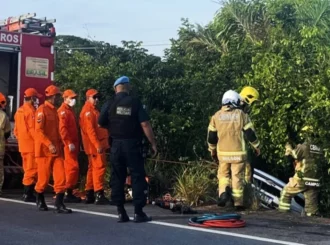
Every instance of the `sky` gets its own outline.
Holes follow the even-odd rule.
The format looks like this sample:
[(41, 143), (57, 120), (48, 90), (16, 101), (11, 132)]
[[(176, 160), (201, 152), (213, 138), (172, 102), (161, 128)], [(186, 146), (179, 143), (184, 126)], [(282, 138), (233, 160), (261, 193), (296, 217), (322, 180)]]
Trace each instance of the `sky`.
[(46, 17), (49, 19), (56, 19), (55, 28), (58, 35), (73, 35), (85, 38), (90, 38), (97, 41), (104, 41), (114, 45), (121, 45), (121, 40), (130, 41), (143, 41), (143, 47), (149, 50), (149, 53), (161, 56), (164, 54), (164, 49), (170, 47), (170, 38), (177, 38), (177, 32), (182, 23), (180, 18), (188, 18), (191, 24), (197, 23), (205, 26), (211, 20), (219, 7), (219, 4), (212, 0), (104, 0), (49, 0), (45, 1), (39, 0), (17, 0), (15, 1), (5, 1), (5, 4), (1, 4), (0, 13), (0, 20), (6, 19), (10, 16), (16, 16), (28, 13), (36, 13), (38, 17)]

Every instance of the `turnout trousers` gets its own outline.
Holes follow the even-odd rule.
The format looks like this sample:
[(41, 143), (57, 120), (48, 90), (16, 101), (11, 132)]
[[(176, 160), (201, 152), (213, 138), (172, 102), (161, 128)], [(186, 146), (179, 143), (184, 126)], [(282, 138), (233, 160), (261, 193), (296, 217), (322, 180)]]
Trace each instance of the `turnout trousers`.
[(247, 151), (247, 161), (245, 163), (245, 181), (247, 184), (251, 184), (253, 181), (253, 177), (254, 167), (252, 163), (253, 159), (252, 155), (254, 154), (250, 146)]
[(94, 155), (90, 154), (88, 156), (88, 160), (89, 162), (87, 175), (85, 189), (86, 191), (93, 190), (96, 192), (100, 191), (104, 189), (104, 181), (106, 170), (106, 157), (105, 153), (101, 153), (103, 154), (98, 154)]
[(125, 197), (124, 188), (126, 180), (127, 174), (127, 168), (129, 169), (131, 176), (131, 180), (133, 196), (133, 203), (136, 208), (142, 208), (146, 205), (147, 195), (147, 188), (148, 186), (145, 178), (146, 176), (144, 165), (144, 162), (142, 154), (142, 146), (140, 141), (132, 139), (133, 140), (125, 140), (113, 139), (111, 144), (110, 157), (111, 171), (111, 175), (110, 186), (112, 190), (111, 194), (111, 198), (115, 205), (120, 206), (125, 203)]
[(61, 193), (65, 193), (65, 183), (66, 185), (65, 175), (64, 162), (62, 158), (60, 157), (37, 157), (36, 160), (38, 168), (38, 180), (35, 187), (35, 191), (38, 193), (43, 193), (49, 183), (50, 175), (53, 174), (54, 184), (54, 190), (56, 194)]
[(36, 184), (37, 180), (38, 171), (37, 164), (35, 158), (34, 153), (21, 153), (22, 161), (23, 168), (24, 174), (22, 182), (24, 186), (30, 186)]
[[(68, 147), (65, 147), (64, 150), (64, 163), (66, 179), (66, 188), (69, 189), (74, 189), (78, 181), (79, 176), (79, 172), (78, 155), (77, 148), (75, 151), (71, 152), (70, 152)], [(74, 144), (77, 145), (79, 144)]]
[(226, 191), (226, 187), (232, 187), (232, 196), (234, 203), (235, 206), (243, 206), (243, 191), (244, 187), (245, 171), (245, 163), (227, 163), (221, 162), (220, 161), (218, 170), (219, 190), (219, 196)]
[(288, 183), (283, 189), (281, 193), (281, 195), (279, 203), (279, 210), (284, 212), (290, 210), (291, 202), (292, 198), (296, 195), (300, 193), (303, 193), (305, 198), (305, 211), (307, 216), (318, 213), (318, 200), (319, 188), (315, 187), (306, 186), (299, 181), (294, 178), (290, 178)]

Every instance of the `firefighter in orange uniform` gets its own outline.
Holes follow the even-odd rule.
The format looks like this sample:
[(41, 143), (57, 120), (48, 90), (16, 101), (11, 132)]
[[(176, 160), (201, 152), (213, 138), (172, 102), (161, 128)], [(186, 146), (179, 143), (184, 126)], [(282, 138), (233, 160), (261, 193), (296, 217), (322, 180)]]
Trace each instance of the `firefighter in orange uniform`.
[(62, 141), (64, 145), (64, 162), (66, 177), (66, 189), (67, 191), (63, 202), (73, 203), (77, 203), (81, 201), (81, 198), (73, 195), (73, 190), (78, 182), (79, 174), (78, 154), (79, 150), (79, 143), (77, 123), (75, 114), (72, 108), (75, 106), (77, 94), (71, 90), (66, 90), (63, 94), (64, 101), (61, 106), (58, 110), (59, 122), (59, 128), (61, 136)]
[(34, 195), (34, 188), (37, 181), (37, 165), (35, 161), (34, 138), (35, 140), (35, 115), (36, 109), (34, 106), (38, 99), (42, 97), (42, 95), (38, 93), (36, 89), (32, 88), (27, 88), (24, 93), (24, 104), (16, 111), (14, 119), (15, 121), (14, 134), (17, 139), (18, 143), (19, 151), (21, 153), (23, 170), (24, 172), (23, 181), (24, 188), (23, 201), (28, 202), (36, 202), (36, 198)]
[(36, 112), (35, 135), (35, 154), (38, 167), (38, 180), (35, 189), (38, 194), (37, 197), (37, 206), (40, 211), (47, 211), (48, 208), (45, 202), (44, 192), (48, 184), (51, 173), (53, 174), (54, 184), (54, 190), (56, 194), (55, 207), (55, 212), (60, 213), (71, 213), (72, 209), (67, 209), (64, 204), (65, 182), (65, 173), (63, 155), (63, 147), (59, 130), (59, 120), (56, 108), (54, 107), (59, 103), (61, 91), (56, 86), (52, 85), (45, 89), (45, 103), (38, 108)]
[(97, 90), (93, 89), (89, 89), (86, 93), (86, 100), (85, 104), (82, 109), (80, 115), (80, 126), (82, 139), (84, 150), (88, 157), (89, 162), (85, 190), (86, 188), (86, 203), (93, 203), (101, 205), (110, 204), (109, 200), (105, 197), (104, 192), (104, 180), (106, 169), (106, 160), (105, 151), (109, 148), (108, 135), (109, 135), (107, 130), (103, 128), (99, 127), (98, 122), (99, 112), (96, 107), (99, 100), (99, 94)]

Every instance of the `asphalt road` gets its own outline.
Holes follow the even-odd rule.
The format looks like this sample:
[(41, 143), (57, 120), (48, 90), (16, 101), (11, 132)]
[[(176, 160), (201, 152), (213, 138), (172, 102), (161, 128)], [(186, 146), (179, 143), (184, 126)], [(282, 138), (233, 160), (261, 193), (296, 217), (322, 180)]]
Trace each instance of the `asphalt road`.
[(127, 245), (125, 244), (144, 245), (148, 244), (159, 245), (179, 244), (182, 245), (198, 245), (202, 244), (215, 245), (245, 245), (278, 244), (268, 242), (217, 234), (194, 230), (190, 230), (179, 228), (148, 223), (136, 224), (132, 222), (120, 224), (115, 218), (98, 216), (96, 215), (76, 212), (71, 214), (56, 214), (51, 211), (45, 212), (41, 212), (37, 211), (35, 206), (16, 203), (6, 202), (0, 200), (0, 245), (73, 245), (114, 244)]

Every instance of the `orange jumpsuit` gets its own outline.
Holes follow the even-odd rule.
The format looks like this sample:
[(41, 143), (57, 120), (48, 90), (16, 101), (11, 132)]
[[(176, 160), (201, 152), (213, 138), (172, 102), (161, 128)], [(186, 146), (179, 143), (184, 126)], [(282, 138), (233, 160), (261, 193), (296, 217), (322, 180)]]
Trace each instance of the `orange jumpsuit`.
[[(66, 178), (66, 189), (73, 189), (76, 185), (78, 181), (79, 175), (78, 153), (80, 148), (79, 147), (79, 142), (77, 124), (76, 118), (74, 112), (70, 106), (64, 103), (62, 103), (61, 107), (57, 110), (59, 118), (59, 129), (62, 141), (64, 144), (64, 162)], [(75, 146), (75, 150), (72, 152), (70, 152), (69, 147), (70, 144), (73, 144)]]
[[(37, 193), (43, 193), (48, 184), (51, 173), (53, 173), (54, 185), (54, 190), (56, 194), (65, 192), (65, 173), (63, 157), (63, 147), (59, 131), (59, 120), (56, 108), (52, 104), (45, 100), (45, 103), (38, 108), (36, 112), (35, 135), (35, 154), (38, 167), (38, 180), (35, 189)], [(56, 152), (57, 153), (53, 154), (49, 151), (49, 147), (52, 143), (56, 148)]]
[[(96, 192), (104, 189), (104, 178), (106, 170), (106, 161), (105, 150), (109, 148), (108, 137), (108, 131), (105, 129), (98, 126), (98, 122), (99, 112), (92, 104), (87, 101), (83, 107), (80, 116), (80, 123), (81, 133), (83, 145), (85, 152), (88, 156), (89, 163), (88, 168), (85, 190), (93, 190)], [(103, 147), (103, 153), (99, 154), (97, 152), (97, 147)]]
[(22, 163), (24, 173), (23, 180), (23, 185), (27, 186), (34, 185), (37, 181), (37, 165), (35, 159), (34, 141), (35, 135), (35, 113), (36, 109), (32, 104), (28, 103), (24, 103), (17, 111), (14, 118), (15, 121), (14, 134), (18, 141), (19, 152), (21, 153), (22, 159)]

